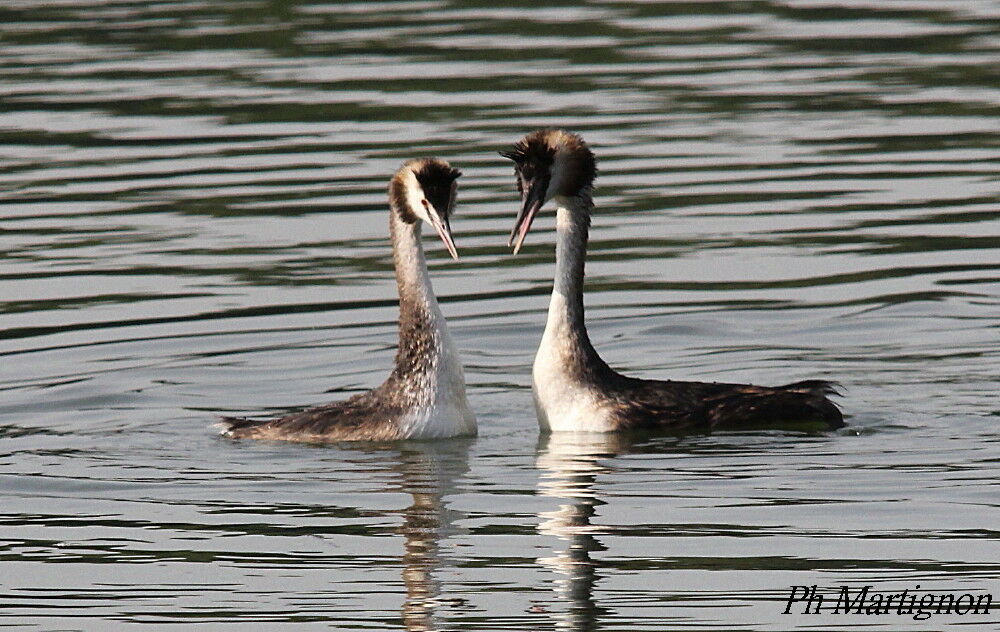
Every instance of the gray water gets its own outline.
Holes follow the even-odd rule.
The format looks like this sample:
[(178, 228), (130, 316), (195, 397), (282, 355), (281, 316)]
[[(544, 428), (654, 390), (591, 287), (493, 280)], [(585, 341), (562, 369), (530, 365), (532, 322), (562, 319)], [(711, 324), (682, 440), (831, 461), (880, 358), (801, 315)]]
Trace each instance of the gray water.
[[(192, 629), (579, 630), (1000, 629), (1000, 604), (988, 615), (882, 616), (782, 613), (792, 585), (989, 594), (1000, 603), (1000, 441), (1000, 7), (992, 0), (820, 0), (567, 4), (562, 7), (449, 1), (329, 3), (199, 0), (6, 0), (0, 17), (0, 627), (27, 630)], [(586, 290), (593, 342), (612, 365), (635, 376), (768, 383), (818, 378), (840, 381), (850, 427), (835, 433), (755, 432), (644, 438), (539, 436), (530, 394), (530, 366), (543, 326), (554, 256), (551, 212), (541, 218), (516, 259), (504, 245), (517, 207), (511, 167), (495, 153), (542, 125), (581, 131), (598, 155), (600, 171)], [(401, 161), (418, 155), (441, 155), (463, 170), (455, 232), (462, 259), (454, 263), (432, 235), (425, 239), (435, 286), (463, 358), (480, 437), (432, 444), (312, 446), (226, 441), (211, 426), (215, 414), (271, 415), (347, 396), (380, 383), (390, 368), (396, 343), (395, 287), (387, 235), (385, 182)]]

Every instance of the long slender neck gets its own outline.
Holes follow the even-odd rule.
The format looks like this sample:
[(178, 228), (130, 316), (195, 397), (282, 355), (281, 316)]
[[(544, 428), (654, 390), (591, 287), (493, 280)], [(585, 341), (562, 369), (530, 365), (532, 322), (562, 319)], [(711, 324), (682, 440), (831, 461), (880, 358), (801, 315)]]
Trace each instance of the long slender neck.
[(583, 286), (586, 252), (589, 233), (589, 207), (592, 203), (589, 198), (557, 198), (557, 220), (556, 270), (548, 322), (564, 323), (574, 330), (586, 335), (584, 320), (583, 293)]
[(585, 326), (583, 296), (584, 269), (589, 229), (589, 219), (593, 204), (589, 191), (572, 198), (557, 197), (557, 220), (556, 272), (543, 343), (562, 349), (565, 355), (564, 362), (586, 364), (600, 361), (590, 342)]
[(391, 212), (390, 229), (399, 297), (400, 312), (399, 323), (399, 343), (394, 374), (400, 376), (430, 368), (441, 349), (441, 331), (445, 326), (430, 280), (420, 239), (421, 222), (405, 223), (396, 212)]

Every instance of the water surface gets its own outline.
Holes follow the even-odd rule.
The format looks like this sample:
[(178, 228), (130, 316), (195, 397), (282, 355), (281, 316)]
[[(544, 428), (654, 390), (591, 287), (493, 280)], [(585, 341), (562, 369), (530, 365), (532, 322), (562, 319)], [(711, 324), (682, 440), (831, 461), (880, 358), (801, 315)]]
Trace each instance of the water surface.
[[(448, 1), (366, 3), (12, 0), (0, 10), (0, 234), (0, 625), (25, 630), (189, 629), (633, 630), (990, 628), (1000, 617), (811, 616), (781, 615), (791, 585), (852, 586), (1000, 594), (997, 481), (1000, 354), (1000, 114), (998, 8), (989, 0), (577, 3), (548, 7)], [(530, 364), (543, 327), (554, 257), (551, 213), (541, 217), (518, 258), (504, 246), (517, 204), (511, 169), (495, 152), (542, 125), (582, 132), (598, 155), (600, 171), (588, 269), (587, 306), (592, 339), (610, 364), (636, 376), (776, 383), (816, 377), (841, 382), (850, 428), (833, 434), (745, 433), (637, 439), (539, 436), (530, 394)], [(445, 157), (464, 172), (454, 230), (462, 258), (454, 263), (431, 235), (426, 241), (434, 283), (464, 360), (480, 437), (443, 443), (318, 447), (224, 441), (210, 426), (213, 413), (269, 415), (348, 396), (382, 381), (395, 349), (395, 288), (387, 239), (385, 182), (401, 161), (421, 154)]]

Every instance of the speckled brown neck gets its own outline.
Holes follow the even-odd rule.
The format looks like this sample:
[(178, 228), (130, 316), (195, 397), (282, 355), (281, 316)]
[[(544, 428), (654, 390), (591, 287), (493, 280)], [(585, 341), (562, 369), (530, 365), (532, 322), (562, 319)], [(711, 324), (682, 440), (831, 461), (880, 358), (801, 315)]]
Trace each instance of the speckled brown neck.
[(390, 229), (399, 297), (399, 343), (394, 369), (389, 379), (387, 389), (396, 391), (394, 397), (405, 398), (410, 405), (420, 405), (429, 394), (425, 377), (434, 371), (440, 351), (439, 329), (445, 325), (432, 289), (420, 240), (421, 222), (407, 223), (395, 211), (390, 214)]

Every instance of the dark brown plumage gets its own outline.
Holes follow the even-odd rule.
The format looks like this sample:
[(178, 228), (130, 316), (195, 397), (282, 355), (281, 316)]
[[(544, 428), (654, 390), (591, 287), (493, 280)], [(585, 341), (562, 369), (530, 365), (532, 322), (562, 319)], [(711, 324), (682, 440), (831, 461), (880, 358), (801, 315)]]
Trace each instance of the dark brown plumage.
[(235, 438), (268, 439), (307, 442), (330, 442), (363, 438), (367, 440), (395, 440), (400, 438), (398, 421), (408, 408), (395, 398), (386, 383), (374, 390), (356, 395), (344, 401), (327, 404), (272, 420), (261, 420), (227, 417), (222, 417), (221, 421), (226, 425), (226, 435)]
[(542, 129), (531, 133), (515, 144), (512, 150), (500, 152), (500, 155), (515, 162), (518, 178), (518, 191), (523, 194), (525, 182), (530, 182), (540, 176), (547, 177), (550, 173), (554, 163), (557, 149), (567, 156), (566, 174), (567, 178), (561, 192), (569, 193), (589, 187), (597, 175), (596, 160), (593, 153), (579, 135), (555, 129)]
[(821, 380), (811, 380), (774, 387), (720, 383), (642, 380), (617, 374), (617, 378), (606, 392), (614, 415), (623, 430), (659, 427), (673, 430), (702, 429), (736, 429), (818, 423), (830, 429), (844, 426), (841, 412), (826, 396), (837, 393), (833, 383)]

